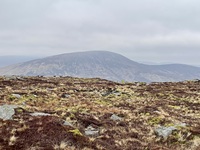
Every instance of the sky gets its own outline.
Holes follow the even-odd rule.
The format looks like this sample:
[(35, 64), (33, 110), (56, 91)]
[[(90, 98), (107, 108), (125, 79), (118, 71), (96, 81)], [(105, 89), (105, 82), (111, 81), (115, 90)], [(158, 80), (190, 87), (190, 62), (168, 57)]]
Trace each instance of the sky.
[(200, 66), (200, 0), (0, 0), (0, 56), (7, 55), (16, 55), (39, 56), (41, 57), (65, 53), (74, 52), (94, 50), (105, 50), (119, 53), (133, 60), (142, 62), (169, 63), (167, 62), (180, 63)]

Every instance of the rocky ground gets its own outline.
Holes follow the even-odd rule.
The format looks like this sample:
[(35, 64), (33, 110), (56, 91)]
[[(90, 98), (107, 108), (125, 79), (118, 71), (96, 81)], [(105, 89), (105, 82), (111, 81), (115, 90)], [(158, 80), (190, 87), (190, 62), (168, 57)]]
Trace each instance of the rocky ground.
[(172, 83), (172, 82), (145, 84), (147, 83), (117, 83), (100, 79), (88, 79), (65, 77), (0, 77), (0, 149), (5, 150), (87, 150), (140, 150), (166, 150), (170, 149), (179, 150), (196, 150), (200, 149), (200, 81), (198, 80)]

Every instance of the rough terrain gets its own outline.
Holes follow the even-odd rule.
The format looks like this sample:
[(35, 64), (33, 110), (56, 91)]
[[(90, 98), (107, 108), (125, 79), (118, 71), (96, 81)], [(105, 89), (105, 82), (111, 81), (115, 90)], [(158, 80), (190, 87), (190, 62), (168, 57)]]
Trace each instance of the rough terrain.
[(9, 77), (0, 77), (0, 149), (5, 150), (71, 150), (75, 149), (79, 150), (114, 150), (159, 150), (163, 149), (166, 150), (170, 149), (179, 150), (196, 150), (200, 149), (200, 81), (198, 80), (179, 82), (151, 83), (150, 84), (142, 83), (118, 83), (96, 78), (90, 79), (66, 77), (20, 77), (13, 76)]

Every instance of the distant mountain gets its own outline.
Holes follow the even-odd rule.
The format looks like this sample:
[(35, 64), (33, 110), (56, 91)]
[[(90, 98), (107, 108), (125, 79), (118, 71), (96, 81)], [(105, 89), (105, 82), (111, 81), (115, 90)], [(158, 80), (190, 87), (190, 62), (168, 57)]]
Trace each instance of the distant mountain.
[(12, 55), (9, 55), (5, 56), (0, 56), (0, 67), (2, 67), (18, 63), (20, 63), (32, 60), (39, 58), (40, 57), (34, 56), (18, 56)]
[(167, 81), (179, 81), (200, 78), (200, 68), (187, 65), (176, 64), (164, 65), (146, 65), (139, 63), (133, 61), (121, 55), (112, 52), (102, 51), (90, 51), (88, 52), (84, 52), (68, 53), (34, 60), (14, 65), (6, 67), (0, 69), (0, 75), (17, 75), (34, 76), (38, 75), (49, 76), (67, 76), (84, 77), (88, 78), (93, 77), (98, 77), (110, 80), (117, 81), (122, 81), (122, 80), (131, 82), (136, 81), (152, 82), (154, 81), (158, 82)]

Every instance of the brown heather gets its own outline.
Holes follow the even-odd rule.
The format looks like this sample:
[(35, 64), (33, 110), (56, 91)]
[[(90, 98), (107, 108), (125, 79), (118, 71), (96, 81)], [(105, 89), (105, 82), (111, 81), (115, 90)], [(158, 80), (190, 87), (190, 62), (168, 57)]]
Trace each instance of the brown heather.
[[(89, 79), (66, 77), (18, 77), (14, 78), (0, 77), (0, 105), (9, 104), (20, 105), (15, 109), (15, 113), (12, 120), (4, 120), (0, 119), (0, 149), (5, 150), (49, 150), (60, 149), (71, 150), (75, 149), (80, 150), (161, 150), (189, 150), (196, 150), (200, 149), (200, 83), (198, 80), (192, 81), (178, 82), (152, 83), (148, 84), (144, 83), (117, 83), (97, 78)], [(155, 129), (159, 126), (169, 127), (181, 123), (185, 123), (186, 127), (181, 127), (174, 131), (165, 139), (156, 134)], [(93, 136), (86, 135), (85, 130), (89, 125), (99, 130), (99, 133)], [(51, 114), (48, 116), (35, 116), (29, 115), (34, 112), (41, 112)], [(119, 117), (119, 120), (110, 119), (113, 114)], [(64, 121), (70, 122), (73, 126), (63, 125)], [(19, 94), (21, 97), (16, 97), (11, 94)]]

